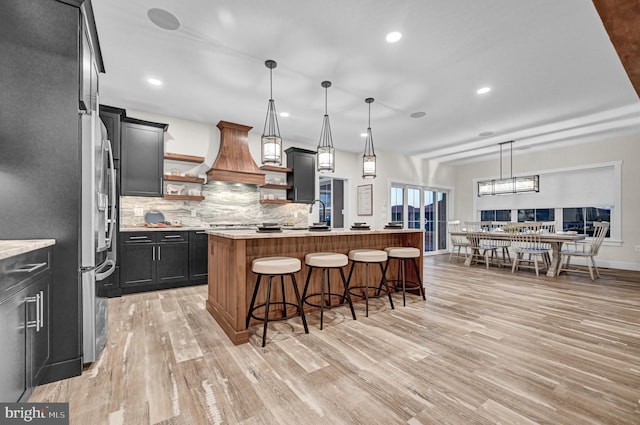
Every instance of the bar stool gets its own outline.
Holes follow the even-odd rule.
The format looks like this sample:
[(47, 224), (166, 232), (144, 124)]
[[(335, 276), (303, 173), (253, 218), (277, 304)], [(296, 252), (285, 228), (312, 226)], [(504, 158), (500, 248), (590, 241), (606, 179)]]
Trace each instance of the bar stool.
[[(348, 290), (350, 295), (359, 297), (365, 299), (365, 314), (368, 318), (369, 298), (376, 298), (380, 297), (384, 287), (389, 299), (391, 309), (394, 309), (393, 301), (391, 297), (390, 289), (386, 281), (384, 270), (382, 263), (387, 261), (388, 256), (386, 251), (370, 249), (355, 249), (349, 251), (348, 256), (352, 263), (347, 281)], [(369, 296), (369, 264), (374, 263), (378, 263), (382, 274), (380, 283), (377, 288), (377, 293), (373, 296)], [(351, 279), (356, 264), (365, 264), (365, 284), (358, 286), (351, 286)], [(364, 288), (364, 295), (360, 293), (354, 293), (354, 289), (361, 289)]]
[[(258, 275), (246, 320), (246, 328), (248, 329), (251, 318), (265, 322), (263, 326), (262, 347), (266, 344), (267, 328), (269, 321), (277, 321), (284, 320), (300, 315), (306, 335), (309, 333), (301, 299), (295, 277), (295, 273), (301, 270), (301, 263), (299, 259), (290, 257), (266, 257), (256, 259), (252, 261), (252, 272)], [(282, 301), (271, 301), (271, 287), (273, 276), (280, 276), (281, 282)], [(267, 288), (265, 302), (256, 306), (255, 303), (260, 284), (263, 276), (268, 276)], [(296, 299), (296, 303), (286, 301), (284, 277), (286, 275), (290, 276)], [(282, 305), (282, 317), (274, 318), (269, 317), (271, 305)], [(264, 316), (257, 316), (254, 312), (264, 306)], [(287, 306), (293, 306), (297, 310), (292, 314), (287, 314)]]
[[(388, 256), (388, 260), (384, 270), (385, 276), (392, 260), (398, 261), (398, 273), (395, 279), (387, 279), (387, 282), (401, 282), (403, 284), (389, 285), (391, 288), (402, 291), (403, 299), (403, 306), (406, 306), (406, 290), (419, 289), (423, 299), (426, 300), (425, 292), (420, 275), (418, 265), (416, 259), (420, 257), (420, 251), (418, 248), (408, 247), (387, 247), (385, 250)], [(413, 264), (418, 281), (407, 281), (405, 273), (405, 263), (410, 260)]]
[[(305, 255), (305, 263), (308, 267), (308, 271), (302, 297), (302, 302), (320, 309), (320, 329), (323, 330), (323, 314), (325, 308), (330, 309), (341, 305), (346, 301), (349, 305), (354, 321), (356, 317), (348, 288), (343, 269), (348, 263), (348, 257), (344, 254), (328, 252), (316, 252)], [(320, 269), (322, 274), (321, 288), (320, 293), (313, 293), (307, 294), (311, 275), (314, 269)], [(330, 273), (331, 268), (339, 270), (344, 289), (343, 293), (332, 292), (331, 288)], [(310, 302), (308, 298), (320, 297), (319, 303)], [(332, 297), (340, 299), (338, 304), (332, 304)]]

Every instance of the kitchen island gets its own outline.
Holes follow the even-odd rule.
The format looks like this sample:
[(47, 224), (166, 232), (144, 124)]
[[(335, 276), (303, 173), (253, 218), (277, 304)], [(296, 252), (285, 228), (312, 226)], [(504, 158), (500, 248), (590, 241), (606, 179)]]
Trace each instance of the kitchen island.
[[(270, 256), (286, 256), (300, 258), (303, 268), (295, 275), (301, 292), (308, 272), (304, 262), (305, 255), (312, 252), (334, 252), (347, 254), (352, 249), (382, 249), (392, 246), (417, 247), (423, 252), (423, 231), (418, 229), (342, 230), (334, 229), (330, 231), (287, 230), (277, 233), (265, 233), (254, 230), (208, 230), (208, 296), (206, 308), (235, 345), (248, 342), (249, 336), (245, 323), (247, 313), (256, 279), (250, 268), (253, 259)], [(320, 284), (320, 273), (314, 273), (309, 288), (309, 292), (319, 292)], [(351, 283), (363, 281), (364, 267), (356, 267)], [(371, 282), (379, 282), (381, 275), (379, 267), (370, 267)], [(407, 270), (407, 280), (414, 280), (416, 275), (410, 267)], [(263, 302), (265, 294), (261, 291), (256, 302)], [(292, 290), (286, 293), (288, 299), (295, 298)], [(418, 260), (418, 269), (422, 271), (422, 255)], [(395, 276), (396, 271), (390, 267), (388, 276)], [(314, 309), (305, 304), (305, 311)], [(331, 276), (338, 283), (338, 277)], [(347, 267), (344, 274), (348, 274)]]

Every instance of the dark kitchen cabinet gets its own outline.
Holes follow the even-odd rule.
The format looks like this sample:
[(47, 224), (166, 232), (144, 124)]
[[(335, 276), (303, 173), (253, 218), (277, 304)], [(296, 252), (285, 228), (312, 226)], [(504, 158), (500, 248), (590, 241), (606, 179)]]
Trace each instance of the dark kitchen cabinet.
[(2, 360), (0, 364), (0, 402), (11, 402), (26, 401), (35, 386), (42, 382), (45, 368), (50, 356), (50, 320), (49, 303), (51, 279), (51, 248), (45, 248), (0, 260), (0, 341), (2, 341)]
[(191, 284), (202, 284), (207, 283), (208, 271), (208, 235), (203, 231), (191, 231), (189, 234), (189, 279)]
[(161, 197), (163, 184), (164, 134), (169, 125), (156, 123), (127, 117), (122, 121), (121, 155), (121, 194), (127, 196), (154, 196)]
[(156, 232), (121, 232), (120, 261), (120, 285), (123, 294), (148, 290), (163, 289), (171, 287), (184, 285), (189, 283), (189, 249), (188, 232), (182, 231), (160, 231)]
[[(120, 151), (121, 153), (121, 122), (126, 116), (126, 111), (123, 109), (101, 104), (99, 107), (99, 115), (107, 131), (107, 136), (111, 143), (113, 153), (114, 161), (119, 161), (121, 158)], [(115, 168), (119, 168), (117, 164)]]
[(292, 188), (287, 190), (287, 199), (293, 202), (304, 203), (310, 203), (316, 198), (315, 193), (315, 173), (316, 169), (315, 162), (315, 156), (317, 152), (299, 148), (292, 147), (285, 150), (287, 157), (287, 167), (294, 171), (287, 173), (287, 182)]

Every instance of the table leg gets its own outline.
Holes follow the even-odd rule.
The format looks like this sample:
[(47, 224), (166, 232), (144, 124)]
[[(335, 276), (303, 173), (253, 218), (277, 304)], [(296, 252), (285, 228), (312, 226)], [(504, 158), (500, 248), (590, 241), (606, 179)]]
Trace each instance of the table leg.
[(551, 262), (547, 271), (547, 276), (553, 277), (557, 276), (560, 269), (560, 264), (561, 258), (560, 253), (562, 242), (551, 242), (550, 244), (552, 252)]

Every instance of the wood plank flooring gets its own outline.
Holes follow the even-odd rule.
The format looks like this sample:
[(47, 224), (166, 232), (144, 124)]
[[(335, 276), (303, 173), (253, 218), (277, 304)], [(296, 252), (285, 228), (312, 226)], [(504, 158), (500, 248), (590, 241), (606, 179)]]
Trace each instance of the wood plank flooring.
[(310, 334), (305, 336), (298, 318), (270, 325), (268, 345), (260, 349), (260, 327), (252, 327), (250, 343), (234, 346), (205, 309), (207, 286), (129, 295), (109, 300), (110, 328), (106, 348), (99, 360), (78, 377), (41, 386), (31, 395), (30, 402), (70, 402), (71, 424), (115, 425), (176, 424), (465, 424), (551, 424), (555, 425), (640, 424), (640, 273), (602, 270), (602, 278), (594, 282), (585, 275), (564, 275), (553, 279), (524, 270), (513, 275), (509, 270), (477, 266), (467, 267), (445, 256), (424, 257), (427, 302), (411, 295), (405, 308), (399, 295), (395, 295), (396, 309), (391, 311), (384, 299), (375, 300), (367, 319), (361, 302), (356, 305), (357, 322), (352, 320), (347, 307), (325, 312), (325, 329), (320, 332), (318, 313), (308, 315)]

